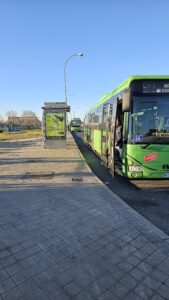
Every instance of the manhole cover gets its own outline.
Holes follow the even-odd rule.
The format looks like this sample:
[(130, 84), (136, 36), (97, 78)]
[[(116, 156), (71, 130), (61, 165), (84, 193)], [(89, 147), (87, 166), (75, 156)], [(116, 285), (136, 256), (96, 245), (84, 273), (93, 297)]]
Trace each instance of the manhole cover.
[(56, 172), (49, 172), (51, 173), (43, 172), (28, 172), (24, 173), (21, 177), (21, 179), (41, 179), (46, 178), (44, 179), (48, 178), (50, 179), (54, 177), (55, 173)]
[(83, 181), (83, 178), (79, 177), (75, 178), (77, 177), (73, 177), (72, 180), (72, 181), (81, 182)]

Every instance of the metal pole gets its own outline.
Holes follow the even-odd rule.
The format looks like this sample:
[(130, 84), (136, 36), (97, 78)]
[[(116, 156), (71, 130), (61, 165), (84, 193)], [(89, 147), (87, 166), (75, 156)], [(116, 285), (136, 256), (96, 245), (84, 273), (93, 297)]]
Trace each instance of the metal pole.
[(67, 106), (67, 83), (66, 72), (66, 68), (68, 61), (72, 58), (76, 56), (83, 56), (83, 53), (77, 53), (75, 54), (74, 54), (67, 58), (64, 65), (64, 83), (65, 97), (65, 102)]

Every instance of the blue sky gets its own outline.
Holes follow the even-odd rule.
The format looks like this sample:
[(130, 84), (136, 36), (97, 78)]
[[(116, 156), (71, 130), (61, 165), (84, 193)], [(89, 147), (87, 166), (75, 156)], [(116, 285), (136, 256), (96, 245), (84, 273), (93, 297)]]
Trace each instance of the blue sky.
[(71, 106), (71, 114), (83, 118), (86, 110), (90, 108), (94, 103), (106, 93), (112, 90), (130, 75), (143, 74), (169, 74), (169, 41), (168, 37), (169, 21), (169, 0), (87, 0), (83, 1), (79, 0), (0, 0), (0, 115), (6, 117), (6, 111), (15, 110), (20, 116), (23, 110), (33, 110), (40, 118), (42, 113), (41, 107), (45, 101), (64, 101), (64, 78), (63, 73), (65, 60), (74, 53), (83, 52), (83, 57), (74, 57), (68, 62), (66, 70), (68, 102)]

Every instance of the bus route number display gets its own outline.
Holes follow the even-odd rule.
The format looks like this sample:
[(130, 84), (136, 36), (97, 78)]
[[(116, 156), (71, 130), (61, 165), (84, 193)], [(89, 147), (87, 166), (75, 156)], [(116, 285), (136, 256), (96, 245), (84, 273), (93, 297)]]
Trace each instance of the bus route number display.
[(169, 83), (161, 82), (144, 82), (142, 86), (143, 95), (144, 94), (151, 94), (149, 93), (156, 94), (160, 93), (162, 94), (169, 93)]
[(65, 136), (65, 114), (63, 113), (46, 113), (46, 136), (49, 137), (58, 137)]

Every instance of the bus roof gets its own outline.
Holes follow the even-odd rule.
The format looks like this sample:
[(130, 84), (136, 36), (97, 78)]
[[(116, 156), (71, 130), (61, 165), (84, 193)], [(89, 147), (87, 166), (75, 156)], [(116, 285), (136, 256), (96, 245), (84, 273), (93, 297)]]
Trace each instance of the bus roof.
[(114, 95), (118, 94), (119, 93), (125, 89), (129, 88), (130, 84), (133, 80), (150, 79), (169, 79), (169, 75), (132, 75), (134, 76), (130, 76), (118, 86), (111, 92), (104, 95), (103, 96), (102, 98), (97, 101), (97, 103), (92, 106), (87, 112), (87, 113), (99, 106), (101, 104), (105, 102), (109, 99)]

